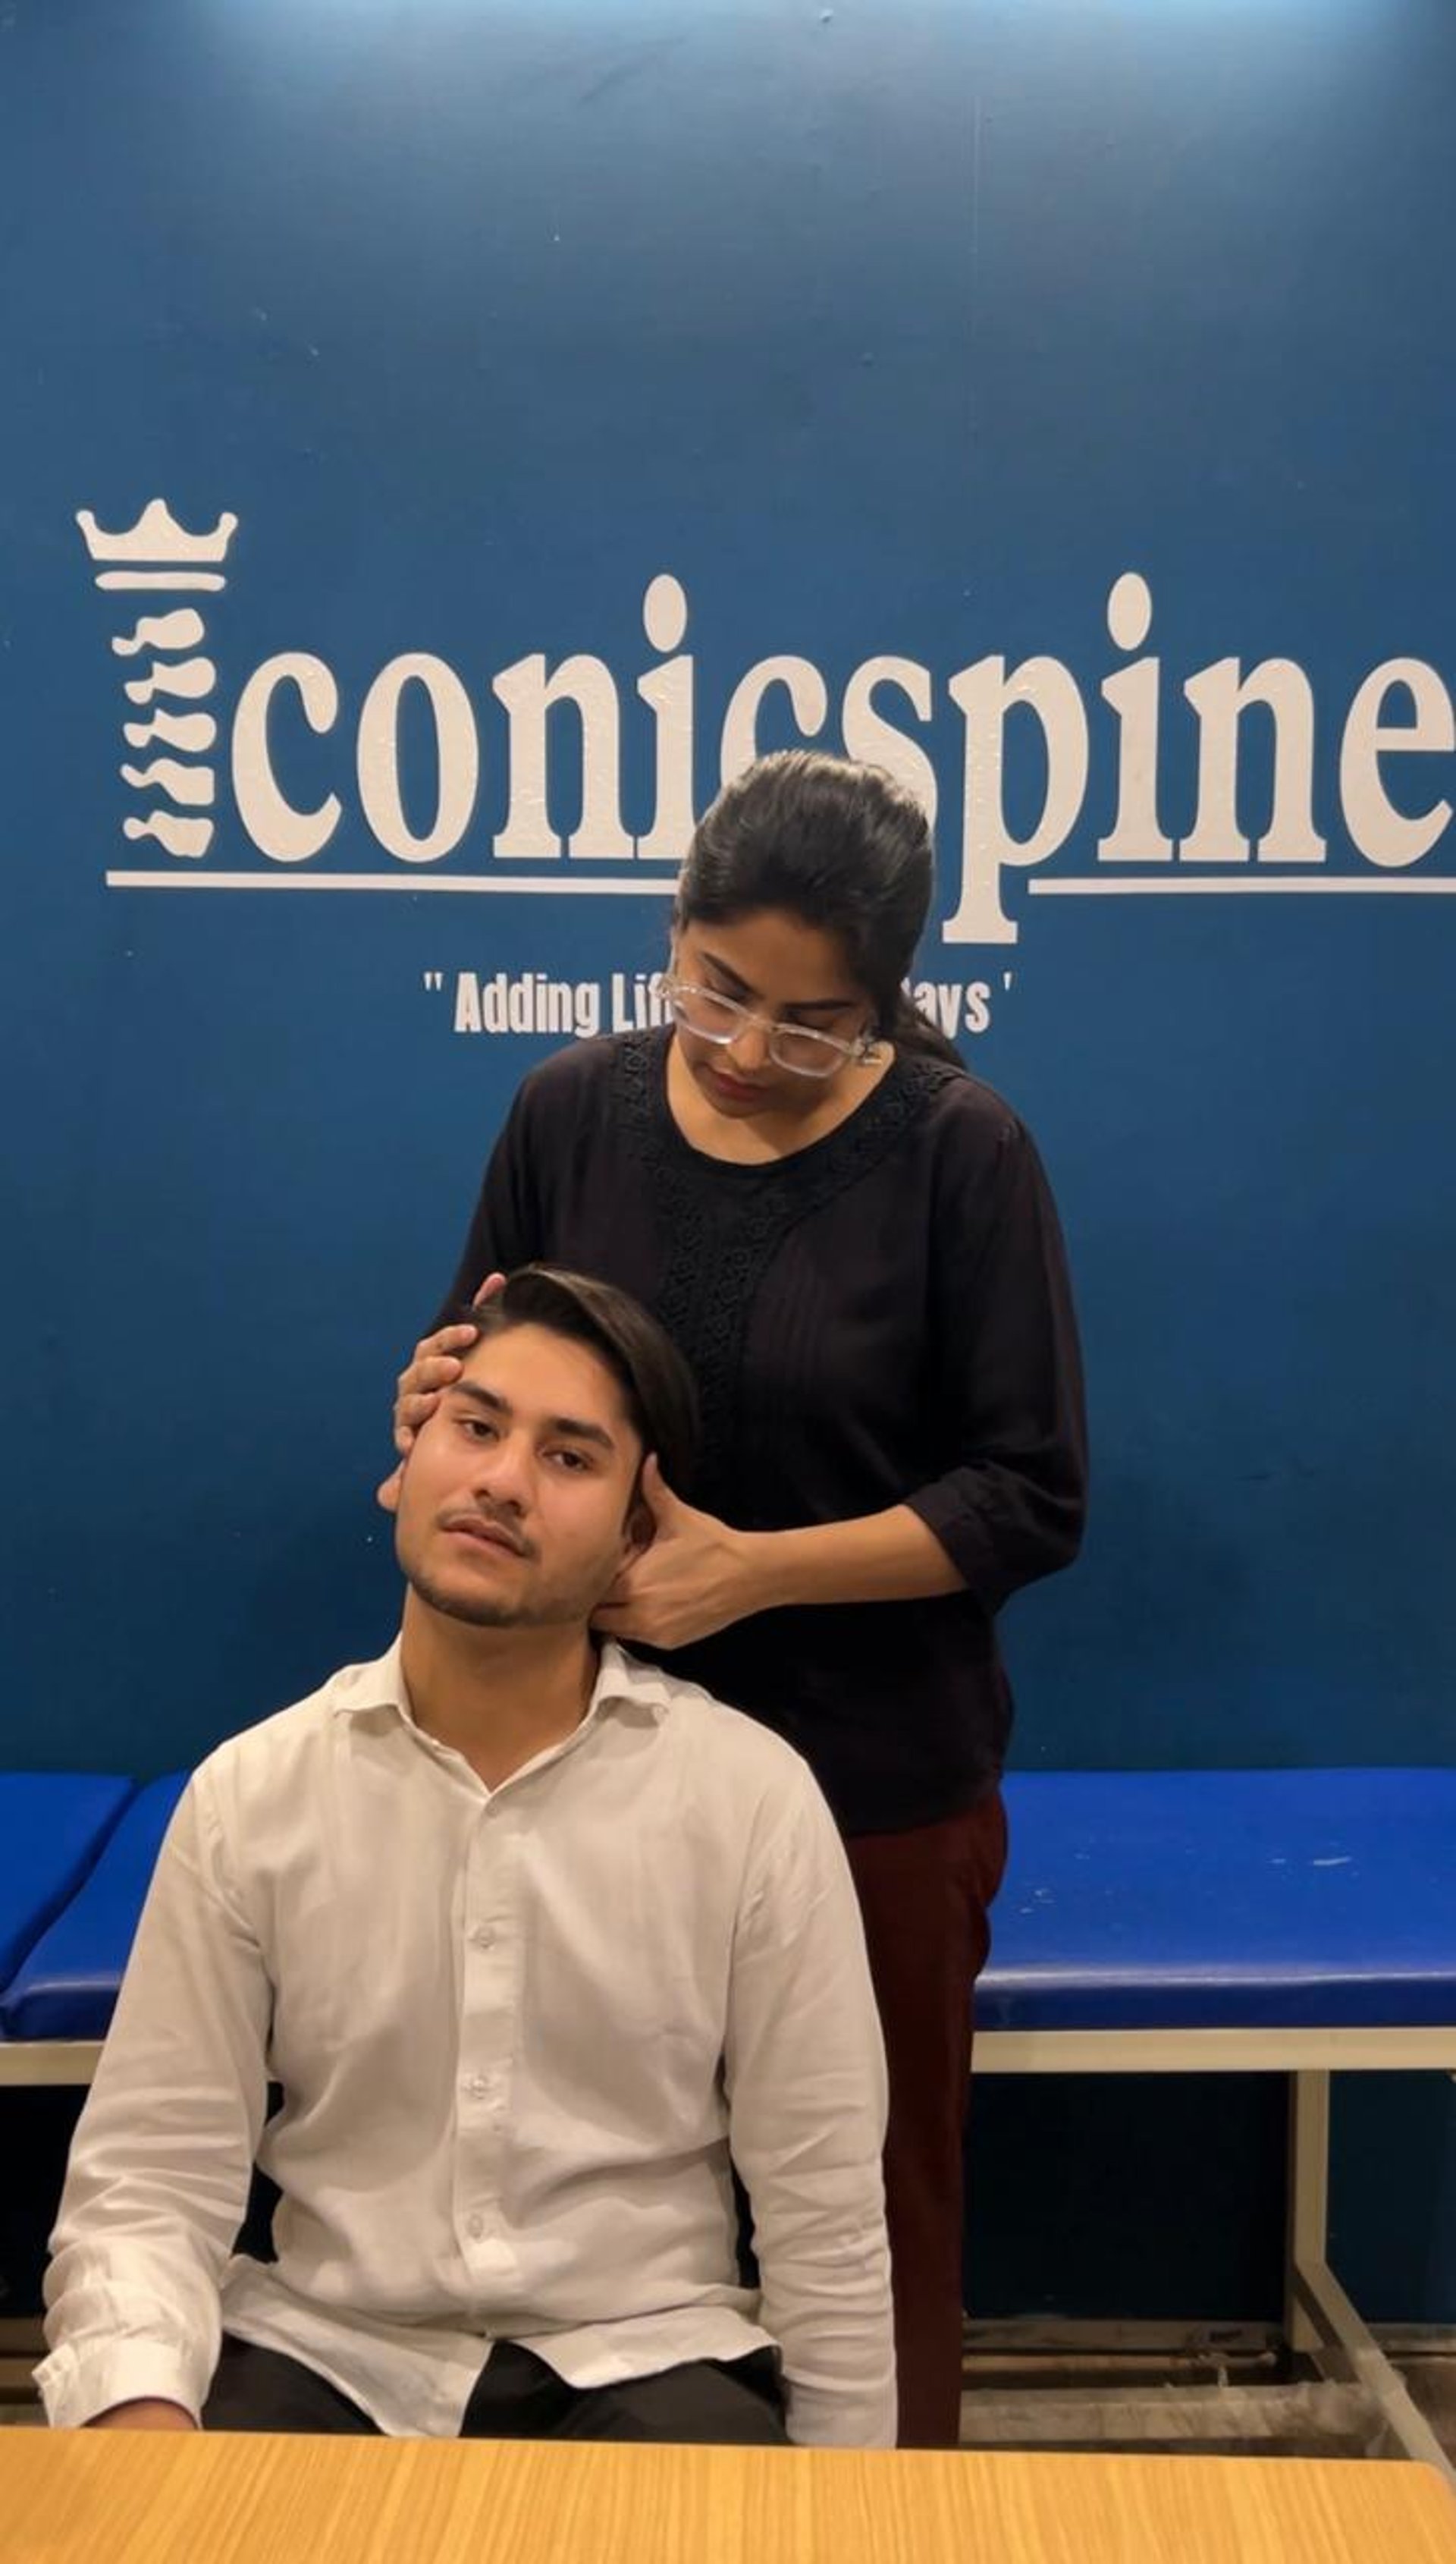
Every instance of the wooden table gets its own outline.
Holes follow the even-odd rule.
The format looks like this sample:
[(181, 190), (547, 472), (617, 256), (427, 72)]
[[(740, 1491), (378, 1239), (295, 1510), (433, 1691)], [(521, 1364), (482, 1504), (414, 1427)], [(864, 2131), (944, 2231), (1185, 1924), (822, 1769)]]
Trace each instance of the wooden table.
[(9, 2564), (1456, 2564), (1456, 2498), (1430, 2469), (1403, 2462), (1077, 2455), (858, 2453), (95, 2433), (0, 2430), (0, 2549)]

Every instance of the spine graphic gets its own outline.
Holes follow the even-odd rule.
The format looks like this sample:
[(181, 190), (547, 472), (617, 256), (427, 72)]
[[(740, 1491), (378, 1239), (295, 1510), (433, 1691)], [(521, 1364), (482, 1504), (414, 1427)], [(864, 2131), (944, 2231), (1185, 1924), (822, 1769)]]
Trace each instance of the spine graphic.
[[(166, 705), (199, 703), (212, 694), (218, 681), (215, 662), (199, 651), (207, 633), (202, 613), (192, 604), (138, 614), (129, 629), (112, 636), (110, 649), (122, 660), (146, 659), (140, 673), (123, 683), (128, 707), (151, 708), (148, 721), (125, 720), (121, 733), (129, 749), (166, 749), (143, 763), (122, 762), (118, 773), (130, 791), (147, 797), (145, 815), (125, 817), (121, 832), (128, 841), (153, 840), (171, 857), (195, 861), (207, 853), (215, 833), (213, 820), (182, 815), (215, 806), (216, 770), (205, 760), (217, 743), (218, 725), (210, 713), (173, 712)], [(224, 513), (210, 533), (190, 534), (160, 499), (151, 501), (133, 526), (117, 534), (106, 533), (88, 509), (76, 517), (103, 591), (144, 590), (163, 598), (166, 590), (219, 592), (226, 587), (223, 565), (238, 519)]]

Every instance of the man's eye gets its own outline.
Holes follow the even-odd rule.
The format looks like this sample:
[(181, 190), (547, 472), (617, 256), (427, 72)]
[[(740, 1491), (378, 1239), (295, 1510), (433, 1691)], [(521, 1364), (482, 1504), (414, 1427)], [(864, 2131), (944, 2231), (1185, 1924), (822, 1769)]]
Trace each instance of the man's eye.
[(561, 1448), (548, 1455), (553, 1461), (569, 1473), (578, 1473), (588, 1469), (591, 1465), (584, 1454), (578, 1450), (567, 1448)]
[(488, 1419), (473, 1415), (462, 1415), (459, 1419), (463, 1431), (471, 1438), (484, 1439), (494, 1438), (498, 1428)]

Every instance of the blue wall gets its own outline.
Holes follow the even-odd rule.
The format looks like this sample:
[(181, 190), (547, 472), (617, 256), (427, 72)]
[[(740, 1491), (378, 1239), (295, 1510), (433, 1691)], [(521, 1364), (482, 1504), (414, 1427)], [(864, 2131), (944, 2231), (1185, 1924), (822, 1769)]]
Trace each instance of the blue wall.
[[(452, 1029), (499, 971), (609, 988), (661, 957), (669, 862), (631, 851), (654, 824), (654, 726), (636, 683), (665, 657), (644, 633), (643, 593), (666, 572), (685, 594), (696, 713), (660, 725), (702, 804), (717, 783), (725, 711), (745, 670), (792, 653), (823, 675), (831, 746), (855, 671), (882, 654), (916, 663), (928, 694), (877, 698), (938, 783), (943, 896), (921, 967), (987, 1024), (964, 1047), (1032, 1120), (1058, 1183), (1085, 1322), (1099, 1475), (1085, 1565), (1007, 1615), (1027, 1762), (1450, 1760), (1456, 1095), (1450, 1071), (1456, 764), (1450, 748), (1456, 17), (1443, 0), (883, 0), (686, 10), (652, 1), (151, 0), (146, 10), (17, 0), (0, 27), (4, 400), (0, 407), (0, 873), (12, 1220), (1, 1282), (12, 1492), (2, 1752), (11, 1763), (170, 1766), (383, 1640), (395, 1602), (388, 1540), (374, 1508), (393, 1370), (448, 1279), (480, 1167), (515, 1082), (551, 1039)], [(619, 700), (622, 840), (525, 860), (496, 851), (528, 753), (491, 681), (532, 654), (596, 657)], [(212, 837), (194, 856), (122, 832), (159, 800), (118, 775), (149, 655), (113, 652), (141, 612), (201, 614), (214, 682), (174, 712), (214, 723)], [(1302, 748), (1261, 709), (1244, 715), (1222, 844), (1185, 681), (1224, 660), (1287, 662), (1314, 719), (1301, 852)], [(156, 494), (194, 536), (234, 514), (221, 590), (101, 590), (76, 513), (122, 534)], [(339, 797), (328, 842), (295, 862), (269, 850), (260, 756), (234, 729), (257, 671), (286, 652), (320, 662), (338, 710), (312, 729), (286, 681), (267, 729), (279, 790), (300, 810)], [(1140, 765), (1100, 688), (1142, 655), (1159, 661), (1153, 848), (1099, 855)], [(1003, 810), (979, 689), (994, 656), (1059, 663), (1063, 719), (1049, 746), (1025, 702), (1007, 720)], [(1087, 783), (1042, 862), (994, 869), (995, 829), (1025, 838), (1077, 758), (1072, 689), (1087, 722)], [(439, 760), (418, 683), (390, 732), (379, 672), (423, 652), (457, 728)], [(575, 828), (583, 782), (571, 712), (550, 717), (549, 835)], [(1131, 571), (1152, 599), (1147, 649), (1110, 636), (1108, 595)], [(458, 843), (409, 863), (387, 842), (428, 839), (442, 789)], [(1372, 710), (1363, 682), (1389, 661), (1425, 670)], [(354, 746), (366, 702), (384, 730), (362, 797)], [(795, 735), (782, 689), (766, 703), (762, 745)]]

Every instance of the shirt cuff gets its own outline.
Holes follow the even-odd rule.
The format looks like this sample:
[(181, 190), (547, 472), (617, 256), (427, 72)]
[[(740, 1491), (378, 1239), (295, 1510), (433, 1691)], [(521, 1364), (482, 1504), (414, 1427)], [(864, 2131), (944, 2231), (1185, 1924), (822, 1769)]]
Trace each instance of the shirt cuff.
[(107, 2343), (86, 2352), (65, 2344), (36, 2368), (35, 2379), (50, 2428), (77, 2429), (120, 2404), (143, 2399), (163, 2400), (180, 2406), (198, 2423), (207, 2381), (198, 2379), (196, 2362), (162, 2341), (139, 2340)]
[(791, 2444), (804, 2447), (893, 2448), (897, 2444), (898, 2406), (894, 2377), (882, 2387), (858, 2387), (840, 2392), (802, 2386), (785, 2377), (786, 2431)]

